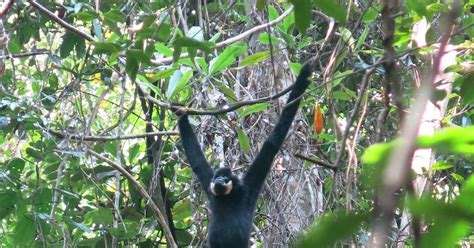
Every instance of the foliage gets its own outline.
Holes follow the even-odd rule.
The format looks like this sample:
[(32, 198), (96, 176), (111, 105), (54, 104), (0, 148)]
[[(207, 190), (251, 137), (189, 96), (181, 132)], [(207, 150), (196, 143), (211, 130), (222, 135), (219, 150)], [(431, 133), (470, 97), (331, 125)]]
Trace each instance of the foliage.
[[(383, 79), (386, 69), (377, 62), (384, 54), (383, 36), (380, 31), (382, 5), (369, 0), (350, 5), (344, 1), (314, 0), (280, 2), (258, 1), (256, 10), (245, 1), (208, 1), (197, 9), (196, 1), (97, 1), (67, 1), (43, 1), (38, 3), (52, 13), (46, 13), (29, 1), (15, 1), (3, 16), (0, 31), (0, 123), (0, 243), (6, 247), (47, 246), (124, 246), (155, 247), (169, 244), (162, 226), (149, 203), (133, 183), (134, 178), (150, 194), (167, 220), (177, 244), (197, 246), (205, 241), (206, 206), (202, 192), (192, 184), (193, 176), (180, 151), (179, 138), (175, 133), (176, 119), (175, 111), (179, 108), (220, 117), (211, 121), (205, 116), (193, 116), (192, 124), (201, 123), (199, 131), (207, 155), (218, 164), (230, 164), (238, 171), (246, 166), (265, 135), (271, 128), (272, 119), (268, 117), (281, 109), (274, 95), (284, 89), (276, 82), (291, 81), (303, 62), (317, 55), (319, 69), (301, 107), (302, 116), (291, 135), (281, 157), (293, 163), (275, 162), (275, 169), (256, 214), (257, 242), (263, 245), (269, 234), (264, 230), (275, 230), (289, 211), (275, 197), (286, 192), (276, 181), (306, 183), (300, 187), (288, 184), (295, 196), (307, 191), (320, 192), (326, 202), (305, 217), (295, 217), (301, 224), (294, 230), (286, 222), (283, 245), (298, 243), (301, 247), (332, 246), (343, 244), (366, 245), (374, 199), (387, 158), (396, 145), (400, 119), (395, 111), (390, 111), (382, 121), (383, 139), (377, 140), (376, 128), (381, 110), (394, 103), (385, 99)], [(424, 248), (442, 244), (447, 247), (458, 244), (472, 235), (471, 227), (474, 180), (472, 175), (474, 131), (471, 125), (474, 118), (473, 73), (467, 74), (457, 65), (448, 69), (456, 75), (443, 124), (459, 127), (446, 128), (431, 136), (419, 137), (417, 145), (421, 148), (433, 148), (438, 152), (430, 179), (434, 188), (422, 199), (410, 198), (400, 205), (426, 221), (428, 233), (421, 238)], [(411, 34), (413, 26), (423, 18), (439, 27), (439, 16), (450, 8), (444, 1), (406, 1), (400, 14), (394, 17), (396, 27), (393, 43), (402, 72), (402, 102), (406, 105), (412, 104), (415, 77), (408, 73), (412, 65), (428, 66), (422, 58), (437, 46), (414, 49)], [(451, 42), (463, 51), (456, 59), (460, 63), (472, 61), (472, 44), (474, 16), (468, 12), (473, 8), (472, 0), (464, 4), (457, 31)], [(304, 151), (331, 164), (337, 161), (342, 147), (351, 147), (350, 153), (343, 153), (335, 174), (323, 166), (297, 160), (292, 155)], [(90, 151), (104, 155), (131, 174), (132, 178), (127, 178), (103, 159), (92, 155)], [(252, 28), (274, 20), (279, 21), (247, 36), (239, 36)], [(368, 87), (360, 89), (365, 74), (371, 68), (375, 68)], [(428, 42), (436, 42), (439, 37), (432, 28), (427, 35)], [(326, 35), (332, 21), (338, 22), (334, 33)], [(312, 115), (315, 102), (320, 102), (317, 119)], [(342, 144), (342, 133), (348, 127), (348, 143)], [(314, 219), (314, 227), (302, 236), (303, 230)], [(213, 146), (217, 136), (222, 140), (219, 149)], [(295, 12), (278, 20), (292, 6)], [(232, 112), (225, 111), (231, 106), (241, 106)], [(309, 191), (307, 182), (318, 182)], [(311, 126), (324, 131), (316, 135)], [(296, 180), (297, 176), (306, 176), (304, 180)], [(359, 112), (356, 102), (365, 110)], [(265, 209), (281, 209), (277, 213)], [(352, 112), (357, 118), (351, 121)]]

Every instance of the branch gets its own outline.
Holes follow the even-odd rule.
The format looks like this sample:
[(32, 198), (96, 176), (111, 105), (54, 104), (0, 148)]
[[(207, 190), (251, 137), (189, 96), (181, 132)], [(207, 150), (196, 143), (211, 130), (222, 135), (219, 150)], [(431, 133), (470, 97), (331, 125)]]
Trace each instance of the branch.
[(18, 58), (34, 56), (41, 55), (50, 55), (51, 53), (50, 51), (46, 50), (41, 50), (39, 51), (28, 52), (13, 54), (6, 55), (4, 56), (0, 56), (0, 59), (5, 59)]
[(60, 138), (67, 138), (75, 140), (88, 141), (106, 141), (123, 140), (149, 137), (162, 135), (166, 135), (170, 136), (179, 135), (179, 131), (165, 131), (153, 132), (141, 134), (124, 135), (106, 136), (93, 136), (77, 135), (73, 135), (49, 129), (47, 131), (55, 136), (59, 137)]
[[(372, 66), (371, 68), (367, 70), (362, 79), (361, 86), (358, 92), (358, 96), (355, 103), (353, 108), (350, 113), (350, 115), (347, 121), (347, 124), (343, 133), (342, 136), (341, 144), (344, 146), (349, 135), (349, 133), (352, 127), (352, 123), (354, 122), (357, 115), (364, 95), (368, 86), (370, 77), (375, 71), (377, 67), (376, 66)], [(342, 147), (340, 152), (338, 152), (334, 166), (336, 168), (338, 168), (342, 160), (344, 148), (343, 149)], [(379, 64), (383, 61), (381, 59), (374, 64)]]
[(280, 97), (288, 92), (292, 89), (294, 84), (287, 88), (274, 95), (253, 100), (244, 101), (236, 103), (237, 104), (227, 105), (219, 109), (209, 110), (201, 110), (184, 107), (179, 106), (164, 102), (161, 101), (153, 97), (149, 94), (141, 83), (135, 82), (141, 92), (149, 101), (158, 106), (169, 109), (176, 112), (180, 114), (195, 115), (216, 115), (230, 112), (238, 109), (244, 106), (265, 102), (276, 99)]
[[(218, 43), (214, 46), (214, 48), (218, 48), (223, 47), (238, 41), (244, 39), (257, 32), (267, 28), (276, 24), (280, 22), (286, 17), (290, 14), (291, 14), (294, 8), (293, 4), (292, 6), (278, 17), (275, 19), (269, 22), (255, 27), (248, 30), (241, 34)], [(167, 57), (169, 58), (164, 58), (160, 59), (152, 60), (152, 64), (158, 65), (167, 64), (173, 62), (173, 57)], [(179, 58), (185, 58), (189, 56), (189, 54), (187, 53), (182, 53)]]
[(310, 158), (298, 153), (295, 153), (294, 155), (299, 158), (305, 160), (323, 167), (329, 169), (333, 170), (335, 172), (337, 171), (337, 167), (335, 167), (335, 166), (325, 162), (311, 158)]
[[(154, 104), (161, 107), (177, 112), (181, 114), (196, 115), (216, 115), (230, 112), (240, 108), (244, 106), (251, 105), (268, 101), (276, 99), (280, 97), (288, 92), (292, 89), (293, 85), (292, 85), (278, 93), (274, 95), (253, 100), (244, 101), (231, 105), (225, 105), (224, 107), (204, 110), (189, 108), (176, 105), (164, 102), (157, 99), (151, 96), (146, 90), (144, 85), (136, 81), (135, 82), (139, 91), (141, 91), (148, 100)], [(373, 73), (376, 68), (386, 62), (386, 59), (381, 58), (376, 62), (363, 68), (355, 70), (348, 75), (353, 75), (363, 71), (367, 71), (366, 72), (362, 81), (363, 85), (360, 89), (364, 89), (367, 87), (369, 76)], [(357, 101), (351, 113), (351, 118), (352, 122), (356, 116), (359, 105), (362, 99), (359, 91), (359, 96)], [(398, 59), (422, 48), (418, 47), (414, 48), (408, 49), (396, 55), (395, 58)], [(340, 75), (342, 76), (333, 77), (331, 81), (333, 81), (348, 76), (346, 75)], [(344, 131), (348, 134), (350, 126)], [(339, 163), (336, 159), (335, 166)]]
[(57, 16), (46, 8), (35, 1), (33, 0), (27, 0), (30, 4), (41, 12), (45, 14), (51, 19), (68, 30), (79, 35), (89, 41), (94, 41), (94, 38), (90, 35), (76, 28), (70, 24), (66, 22)]
[(382, 184), (377, 193), (375, 204), (374, 219), (370, 232), (373, 234), (368, 247), (385, 247), (386, 240), (388, 236), (389, 228), (399, 202), (400, 194), (396, 194), (401, 188), (409, 182), (411, 176), (410, 171), (410, 167), (419, 128), (424, 111), (433, 93), (433, 86), (436, 82), (436, 78), (441, 72), (441, 62), (446, 53), (446, 49), (450, 40), (460, 6), (459, 1), (455, 1), (444, 22), (445, 28), (440, 41), (440, 47), (438, 53), (434, 59), (432, 66), (431, 75), (424, 80), (419, 89), (413, 105), (409, 111), (401, 126), (401, 133), (398, 139), (399, 144), (391, 151), (387, 166), (382, 175)]
[(93, 156), (107, 163), (122, 174), (126, 178), (130, 181), (139, 192), (142, 197), (147, 201), (148, 205), (153, 211), (163, 229), (164, 234), (170, 247), (177, 248), (177, 246), (174, 240), (166, 220), (164, 216), (161, 212), (158, 207), (154, 202), (151, 197), (138, 181), (126, 170), (119, 164), (96, 152), (89, 148), (87, 152)]
[(293, 4), (291, 7), (274, 20), (264, 24), (257, 26), (246, 31), (241, 34), (218, 43), (217, 43), (215, 47), (218, 48), (229, 45), (233, 43), (248, 37), (254, 33), (255, 33), (261, 30), (265, 29), (278, 23), (281, 21), (293, 11), (294, 8)]

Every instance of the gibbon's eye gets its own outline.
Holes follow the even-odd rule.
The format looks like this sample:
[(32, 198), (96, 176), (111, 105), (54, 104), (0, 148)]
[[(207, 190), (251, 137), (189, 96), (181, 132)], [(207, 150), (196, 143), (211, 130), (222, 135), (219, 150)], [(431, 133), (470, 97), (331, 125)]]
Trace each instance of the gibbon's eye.
[(210, 187), (211, 193), (217, 196), (222, 195), (227, 195), (231, 193), (233, 186), (232, 180), (225, 176), (217, 176), (219, 177), (215, 177), (213, 181), (211, 182)]

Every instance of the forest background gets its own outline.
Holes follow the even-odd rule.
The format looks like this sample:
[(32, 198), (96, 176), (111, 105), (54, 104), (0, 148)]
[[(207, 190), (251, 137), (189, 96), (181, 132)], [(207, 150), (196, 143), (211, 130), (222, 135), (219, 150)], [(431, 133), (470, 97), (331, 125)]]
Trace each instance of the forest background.
[(390, 1), (357, 0), (353, 1), (312, 0), (274, 1), (204, 1), (200, 0), (116, 1), (17, 1), (9, 0), (0, 5), (0, 243), (3, 247), (104, 247), (199, 246), (205, 243), (207, 218), (205, 197), (182, 153), (174, 111), (181, 109), (190, 115), (205, 153), (215, 166), (229, 166), (237, 173), (244, 171), (255, 156), (279, 115), (292, 84), (303, 62), (314, 58), (318, 65), (283, 148), (277, 156), (257, 207), (251, 243), (255, 247), (318, 247), (343, 245), (381, 247), (386, 243), (392, 246), (438, 247), (467, 246), (472, 243), (471, 223), (474, 216), (474, 178), (472, 174), (474, 147), (474, 76), (473, 71), (474, 1)]

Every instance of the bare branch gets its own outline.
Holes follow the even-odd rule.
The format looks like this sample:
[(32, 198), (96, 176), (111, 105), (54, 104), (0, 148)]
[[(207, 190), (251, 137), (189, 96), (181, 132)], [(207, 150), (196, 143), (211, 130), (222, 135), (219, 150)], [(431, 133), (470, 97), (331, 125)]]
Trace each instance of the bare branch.
[(311, 158), (308, 157), (298, 153), (295, 153), (294, 155), (299, 158), (305, 160), (323, 167), (329, 169), (334, 170), (332, 171), (336, 172), (337, 168), (334, 166), (328, 163), (318, 160)]
[(90, 35), (78, 29), (60, 18), (46, 8), (40, 4), (33, 0), (28, 0), (29, 3), (41, 12), (45, 14), (51, 19), (68, 30), (79, 35), (89, 41), (94, 41), (94, 38)]

